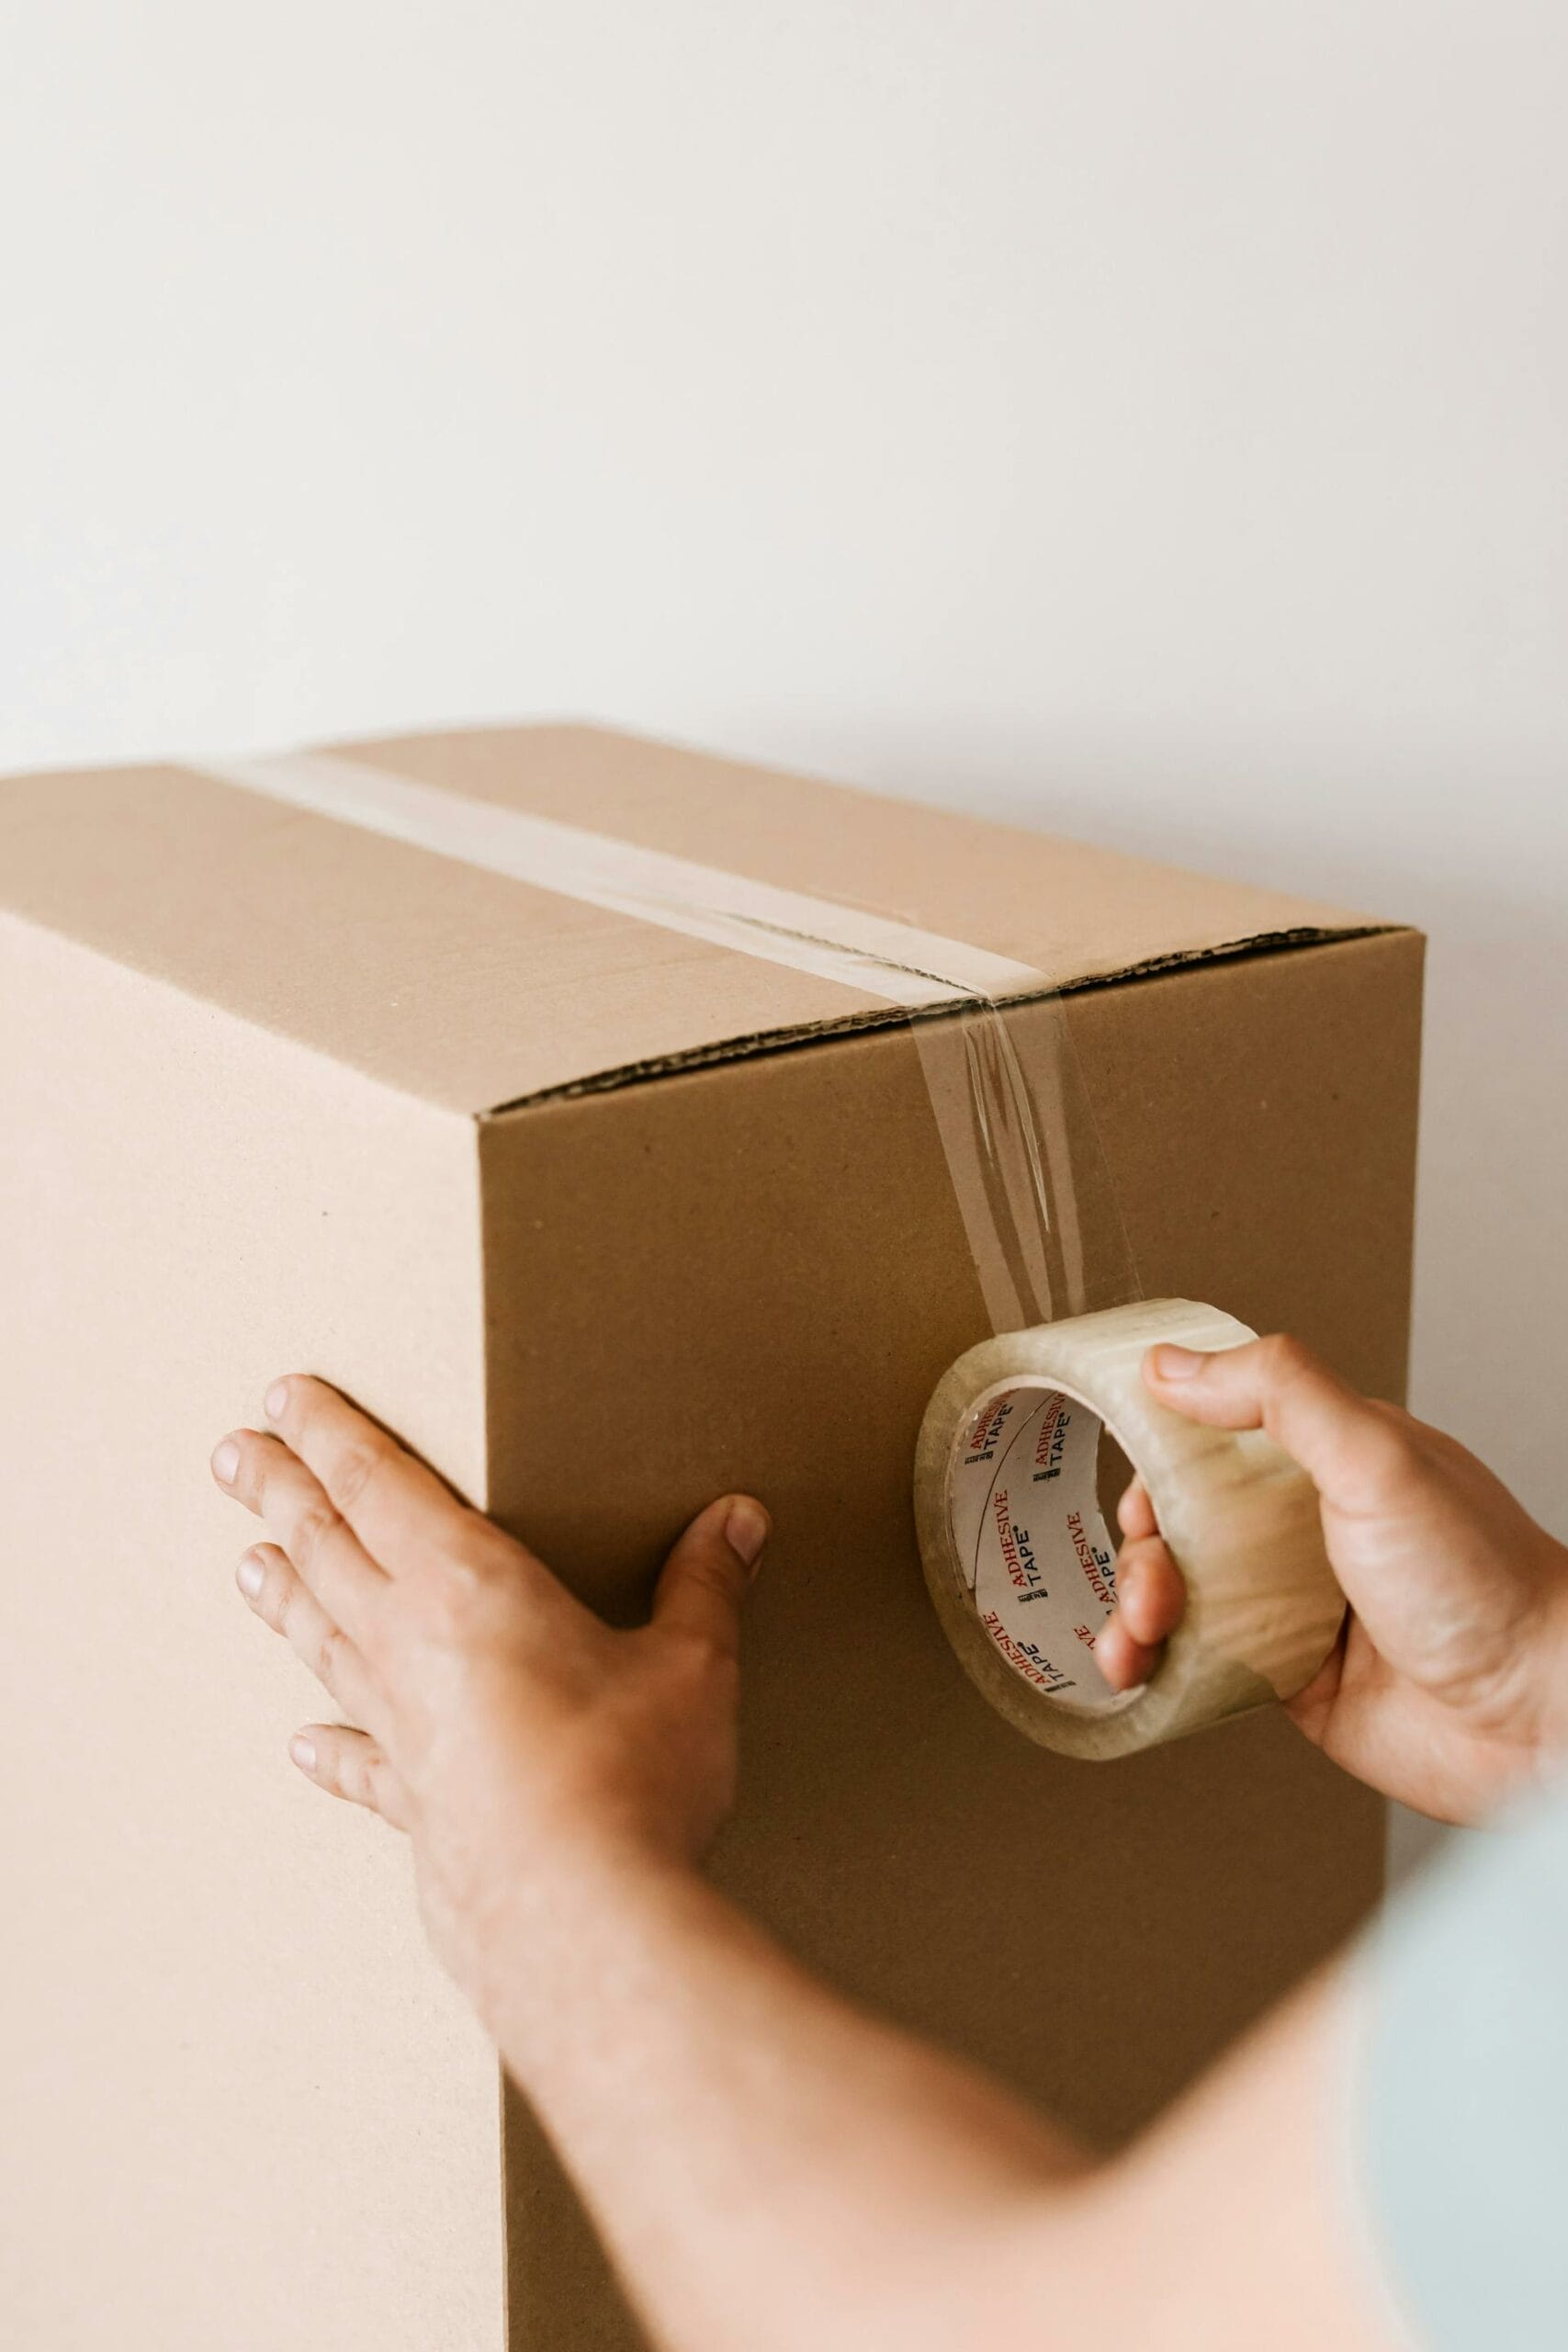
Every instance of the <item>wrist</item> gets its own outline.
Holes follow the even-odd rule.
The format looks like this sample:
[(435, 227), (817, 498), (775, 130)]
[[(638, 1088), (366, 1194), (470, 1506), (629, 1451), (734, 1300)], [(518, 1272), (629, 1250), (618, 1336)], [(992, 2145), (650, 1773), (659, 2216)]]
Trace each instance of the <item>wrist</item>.
[(613, 1969), (622, 1971), (654, 1920), (705, 1889), (696, 1863), (605, 1815), (572, 1815), (535, 1821), (452, 1873), (428, 1852), (418, 1857), (432, 1941), (492, 2039), (501, 2045), (516, 2073), (526, 2073), (525, 2052), (552, 2034), (552, 2019), (573, 2009), (578, 1996)]

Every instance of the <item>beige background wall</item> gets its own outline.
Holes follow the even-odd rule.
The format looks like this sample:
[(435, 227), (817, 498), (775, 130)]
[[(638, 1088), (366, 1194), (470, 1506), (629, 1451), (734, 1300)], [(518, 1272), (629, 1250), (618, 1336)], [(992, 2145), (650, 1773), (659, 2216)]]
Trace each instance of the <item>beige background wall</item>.
[(1568, 1458), (1559, 1442), (1568, 1266), (1562, 1083), (1568, 1032), (1565, 446), (1568, 36), (1551, 0), (758, 0), (726, 9), (701, 0), (289, 0), (240, 15), (183, 0), (59, 0), (9, 28), (0, 84), (0, 763), (12, 764), (497, 714), (585, 712), (1363, 901), (1434, 930), (1416, 1390), (1568, 1532)]

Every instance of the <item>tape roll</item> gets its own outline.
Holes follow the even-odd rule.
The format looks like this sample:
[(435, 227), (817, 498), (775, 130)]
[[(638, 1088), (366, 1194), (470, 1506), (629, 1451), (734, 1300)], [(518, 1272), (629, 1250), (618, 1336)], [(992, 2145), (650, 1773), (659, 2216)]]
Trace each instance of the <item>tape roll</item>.
[[(970, 1349), (942, 1378), (924, 1417), (917, 1454), (914, 1505), (927, 1580), (941, 1621), (965, 1671), (997, 1711), (1039, 1744), (1073, 1756), (1101, 1758), (1134, 1752), (1294, 1694), (1312, 1679), (1336, 1643), (1346, 1604), (1325, 1555), (1317, 1494), (1308, 1476), (1262, 1430), (1225, 1431), (1191, 1423), (1160, 1405), (1141, 1378), (1145, 1349), (1161, 1340), (1213, 1351), (1258, 1336), (1236, 1318), (1199, 1302), (1166, 1300), (1132, 1305), (998, 1336)], [(1115, 1694), (1094, 1666), (1093, 1643), (1114, 1605), (1115, 1549), (1097, 1494), (1101, 1431), (1112, 1437), (1147, 1487), (1158, 1524), (1187, 1584), (1187, 1611), (1150, 1682), (1135, 1692)]]

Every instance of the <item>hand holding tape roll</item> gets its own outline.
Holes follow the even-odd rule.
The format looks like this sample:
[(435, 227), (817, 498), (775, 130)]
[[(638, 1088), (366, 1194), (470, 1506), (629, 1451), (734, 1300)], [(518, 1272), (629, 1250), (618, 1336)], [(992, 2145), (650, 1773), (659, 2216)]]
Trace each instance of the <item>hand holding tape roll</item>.
[[(943, 1627), (965, 1671), (994, 1707), (1034, 1741), (1072, 1756), (1100, 1758), (1129, 1754), (1294, 1694), (1311, 1681), (1336, 1643), (1346, 1604), (1325, 1555), (1316, 1487), (1265, 1431), (1222, 1430), (1188, 1421), (1156, 1401), (1141, 1376), (1145, 1350), (1164, 1341), (1206, 1351), (1243, 1344), (1257, 1335), (1234, 1317), (1193, 1301), (1162, 1300), (1127, 1306), (994, 1337), (965, 1352), (938, 1384), (922, 1423), (914, 1474), (917, 1522), (928, 1584)], [(1101, 1430), (1113, 1438), (1146, 1487), (1160, 1530), (1187, 1583), (1187, 1610), (1150, 1681), (1137, 1691), (1115, 1693), (1095, 1667), (1092, 1644), (1114, 1606), (1114, 1549), (1097, 1497)]]

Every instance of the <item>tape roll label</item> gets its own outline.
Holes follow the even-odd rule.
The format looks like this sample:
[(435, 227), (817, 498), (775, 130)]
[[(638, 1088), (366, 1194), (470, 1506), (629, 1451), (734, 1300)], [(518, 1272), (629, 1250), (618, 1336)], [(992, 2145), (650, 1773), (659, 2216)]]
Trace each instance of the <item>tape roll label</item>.
[(1094, 1643), (1115, 1605), (1115, 1547), (1104, 1523), (1097, 1491), (1101, 1420), (1089, 1408), (1056, 1388), (1015, 1385), (981, 1399), (955, 1453), (949, 1489), (953, 1536), (980, 1624), (1010, 1668), (1041, 1693), (1077, 1709), (1107, 1710), (1123, 1704), (1094, 1664)]

